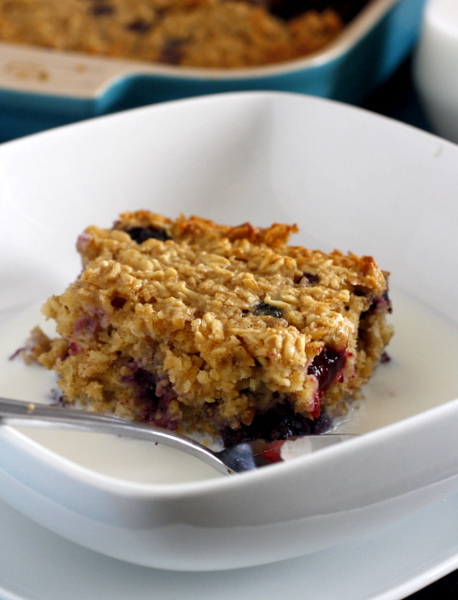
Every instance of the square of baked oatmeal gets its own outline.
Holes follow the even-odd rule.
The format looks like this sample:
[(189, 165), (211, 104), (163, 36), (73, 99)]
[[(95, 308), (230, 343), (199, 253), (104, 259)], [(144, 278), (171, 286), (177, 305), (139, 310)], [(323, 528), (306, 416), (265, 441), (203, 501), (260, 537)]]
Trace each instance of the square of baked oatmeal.
[(91, 410), (113, 413), (171, 429), (222, 436), (226, 443), (257, 437), (273, 439), (326, 430), (335, 416), (344, 414), (382, 358), (393, 331), (386, 318), (391, 309), (388, 293), (388, 274), (380, 269), (373, 257), (312, 250), (289, 244), (289, 236), (298, 231), (295, 225), (274, 224), (264, 229), (246, 223), (239, 226), (223, 226), (202, 218), (180, 216), (175, 220), (145, 211), (122, 214), (110, 230), (90, 225), (79, 237), (76, 245), (84, 263), (80, 276), (60, 295), (49, 298), (42, 311), (56, 322), (57, 338), (48, 339), (36, 329), (34, 350), (39, 363), (56, 372), (65, 403), (85, 403)]

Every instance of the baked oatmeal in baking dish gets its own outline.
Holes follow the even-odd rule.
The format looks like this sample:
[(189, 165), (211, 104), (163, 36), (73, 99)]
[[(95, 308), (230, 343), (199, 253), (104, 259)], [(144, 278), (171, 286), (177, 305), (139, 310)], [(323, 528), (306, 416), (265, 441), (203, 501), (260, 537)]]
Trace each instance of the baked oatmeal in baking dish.
[(276, 63), (304, 56), (325, 47), (341, 33), (347, 22), (368, 0), (307, 0), (301, 3), (291, 0), (246, 1), (242, 0), (129, 0), (0, 0), (0, 41), (144, 61), (194, 67), (235, 68)]
[(37, 329), (33, 332), (31, 354), (44, 366), (57, 372), (64, 403), (84, 403), (92, 411), (109, 412), (176, 430), (221, 436), (227, 444), (253, 437), (273, 439), (326, 430), (332, 418), (345, 413), (382, 358), (393, 331), (386, 318), (391, 309), (388, 293), (388, 273), (381, 271), (373, 257), (311, 250), (289, 244), (289, 236), (299, 231), (295, 225), (276, 224), (262, 229), (247, 223), (237, 226), (219, 225), (205, 218), (180, 216), (175, 220), (145, 211), (122, 214), (110, 230), (91, 225), (79, 237), (76, 245), (84, 263), (81, 275), (59, 296), (52, 296), (43, 307), (45, 316), (56, 321), (57, 337), (50, 339)]

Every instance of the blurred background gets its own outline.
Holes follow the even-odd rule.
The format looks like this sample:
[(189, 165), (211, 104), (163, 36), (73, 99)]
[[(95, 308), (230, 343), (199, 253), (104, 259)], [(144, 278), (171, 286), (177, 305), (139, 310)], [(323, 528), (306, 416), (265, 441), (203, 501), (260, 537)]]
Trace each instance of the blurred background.
[(230, 91), (273, 90), (310, 94), (362, 106), (424, 128), (430, 127), (412, 83), (412, 59), (422, 29), (426, 0), (248, 0), (136, 0), (69, 0), (62, 2), (47, 0), (0, 0), (0, 142), (68, 123), (143, 105), (192, 96)]

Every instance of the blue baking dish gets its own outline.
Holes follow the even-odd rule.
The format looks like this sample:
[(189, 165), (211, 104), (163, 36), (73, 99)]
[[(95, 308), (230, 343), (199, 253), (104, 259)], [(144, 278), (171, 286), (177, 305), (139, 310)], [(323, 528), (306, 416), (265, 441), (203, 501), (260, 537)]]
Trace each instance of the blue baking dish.
[(270, 66), (232, 70), (192, 69), (108, 58), (0, 43), (0, 142), (53, 127), (133, 107), (197, 95), (246, 90), (275, 90), (302, 93), (358, 104), (373, 90), (390, 76), (411, 50), (418, 36), (425, 0), (371, 0), (335, 41), (325, 49), (305, 58)]

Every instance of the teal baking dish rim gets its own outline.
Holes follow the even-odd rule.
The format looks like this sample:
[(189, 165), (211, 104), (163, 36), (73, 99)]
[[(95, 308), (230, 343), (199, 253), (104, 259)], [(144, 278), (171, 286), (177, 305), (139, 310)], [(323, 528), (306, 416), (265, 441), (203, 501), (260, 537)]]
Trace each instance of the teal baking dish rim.
[(317, 61), (307, 66), (271, 71), (251, 77), (245, 75), (222, 78), (154, 73), (132, 72), (114, 79), (98, 94), (91, 97), (52, 94), (0, 88), (0, 142), (80, 120), (148, 104), (207, 94), (237, 91), (260, 90), (286, 91), (313, 95), (358, 105), (363, 102), (367, 95), (386, 80), (404, 60), (416, 42), (420, 30), (423, 11), (426, 0), (397, 0), (369, 30), (343, 52), (337, 54), (329, 60)]

